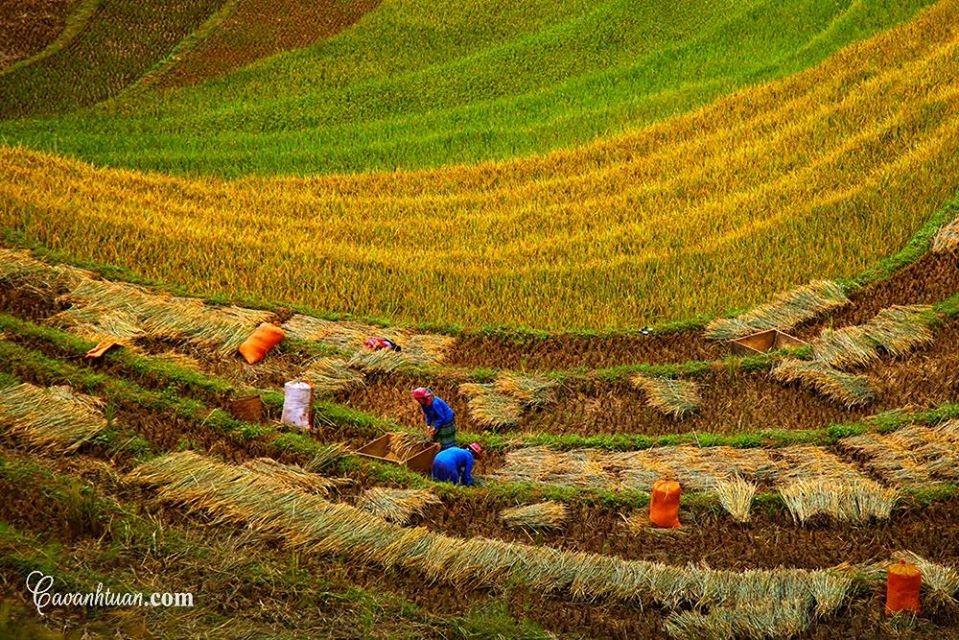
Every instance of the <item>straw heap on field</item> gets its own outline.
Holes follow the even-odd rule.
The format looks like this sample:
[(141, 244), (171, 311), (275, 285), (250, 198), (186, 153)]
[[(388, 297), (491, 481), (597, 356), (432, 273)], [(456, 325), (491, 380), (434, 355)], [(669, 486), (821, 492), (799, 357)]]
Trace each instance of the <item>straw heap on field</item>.
[(749, 522), (751, 505), (758, 487), (737, 475), (728, 479), (720, 478), (716, 480), (713, 489), (721, 505), (737, 522)]
[(500, 517), (507, 526), (518, 528), (526, 528), (534, 530), (543, 529), (557, 529), (563, 526), (567, 518), (567, 508), (565, 504), (549, 501), (505, 509), (500, 512)]
[(493, 427), (515, 426), (519, 421), (525, 409), (542, 406), (552, 401), (554, 397), (554, 390), (558, 384), (555, 380), (506, 372), (499, 374), (492, 383), (464, 383), (459, 386), (459, 392), (468, 398), (468, 405), (471, 417), (482, 425)]
[(632, 384), (646, 393), (648, 404), (663, 413), (678, 419), (695, 410), (701, 402), (697, 384), (693, 381), (670, 378), (637, 375), (631, 379)]
[(827, 397), (841, 403), (850, 408), (867, 404), (873, 400), (874, 393), (866, 376), (845, 373), (822, 362), (785, 358), (772, 371), (773, 377), (783, 383), (799, 382), (818, 391)]
[(243, 463), (244, 467), (266, 478), (292, 489), (325, 496), (342, 483), (340, 480), (328, 478), (306, 470), (299, 466), (284, 464), (270, 458), (257, 458)]
[(813, 479), (796, 480), (779, 486), (779, 492), (790, 513), (797, 522), (803, 523), (815, 515), (823, 514), (845, 521), (863, 522), (872, 518), (888, 519), (897, 497), (897, 492), (893, 489), (887, 489), (868, 479), (863, 478), (856, 480)]
[(705, 335), (712, 340), (730, 340), (761, 331), (771, 329), (786, 330), (823, 312), (847, 304), (848, 300), (841, 285), (832, 281), (815, 281), (780, 294), (770, 301), (734, 318), (721, 318), (708, 323)]
[(323, 357), (310, 362), (299, 378), (310, 383), (317, 395), (331, 395), (358, 385), (364, 384), (364, 376), (350, 367), (348, 363), (341, 358), (331, 357)]
[(415, 516), (421, 515), (429, 505), (441, 503), (440, 499), (429, 490), (384, 488), (380, 487), (374, 487), (364, 492), (357, 503), (357, 507), (386, 520), (398, 524), (406, 524)]
[(15, 441), (52, 452), (69, 453), (105, 429), (107, 422), (100, 409), (103, 403), (92, 397), (75, 393), (68, 387), (38, 387), (28, 383), (0, 389), (0, 425), (6, 435)]
[(869, 433), (844, 439), (840, 443), (842, 447), (857, 453), (864, 458), (864, 464), (886, 481), (902, 485), (913, 485), (926, 483), (933, 479), (951, 482), (959, 481), (959, 421), (952, 420), (935, 427), (917, 425), (905, 427), (888, 434)]
[(955, 218), (939, 230), (933, 239), (932, 246), (932, 250), (936, 253), (943, 253), (953, 251), (959, 246), (959, 218)]
[(619, 558), (480, 538), (460, 539), (418, 528), (408, 529), (388, 522), (349, 505), (329, 502), (318, 496), (290, 490), (242, 468), (232, 467), (188, 451), (155, 458), (130, 472), (129, 479), (159, 486), (159, 498), (213, 515), (224, 522), (244, 523), (255, 532), (284, 541), (289, 547), (313, 553), (337, 554), (356, 562), (371, 562), (387, 568), (404, 568), (420, 572), (428, 579), (460, 584), (465, 580), (484, 587), (511, 581), (548, 592), (567, 591), (575, 597), (618, 599), (638, 603), (655, 602), (671, 607), (690, 602), (703, 606), (734, 606), (764, 600), (800, 600), (808, 603), (824, 616), (842, 604), (854, 579), (851, 571), (840, 569), (808, 570), (793, 569), (728, 571), (689, 566), (680, 567), (645, 561), (626, 561)]
[(933, 318), (932, 309), (927, 306), (914, 305), (910, 306), (895, 306), (884, 309), (866, 324), (846, 327), (837, 330), (827, 329), (813, 344), (813, 360), (838, 369), (866, 365), (878, 359), (882, 350), (894, 356), (903, 355), (917, 346), (931, 342), (933, 338), (928, 326)]

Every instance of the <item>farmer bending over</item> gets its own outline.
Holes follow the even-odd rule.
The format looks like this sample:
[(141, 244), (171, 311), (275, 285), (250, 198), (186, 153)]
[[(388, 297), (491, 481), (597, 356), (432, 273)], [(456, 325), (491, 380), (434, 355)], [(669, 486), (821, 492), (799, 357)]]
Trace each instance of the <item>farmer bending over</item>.
[(477, 443), (472, 443), (465, 449), (454, 446), (440, 451), (434, 459), (432, 469), (432, 478), (437, 481), (448, 482), (469, 486), (473, 486), (473, 480), (471, 474), (475, 460), (482, 452), (481, 446)]
[(401, 346), (389, 339), (383, 337), (375, 336), (367, 339), (364, 344), (366, 348), (372, 351), (378, 351), (386, 349), (396, 352), (401, 352), (402, 350)]
[(413, 390), (411, 395), (419, 404), (423, 412), (427, 427), (427, 435), (431, 440), (440, 444), (441, 450), (455, 446), (456, 432), (454, 420), (455, 414), (448, 404), (440, 398), (434, 396), (431, 390), (422, 386)]

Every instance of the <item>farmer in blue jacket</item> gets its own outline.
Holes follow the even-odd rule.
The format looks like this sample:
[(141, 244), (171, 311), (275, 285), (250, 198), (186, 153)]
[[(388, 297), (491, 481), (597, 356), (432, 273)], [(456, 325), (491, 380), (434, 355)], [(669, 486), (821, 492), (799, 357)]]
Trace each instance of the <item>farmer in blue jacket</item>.
[(472, 443), (465, 449), (454, 446), (440, 451), (434, 459), (432, 470), (432, 478), (437, 481), (454, 483), (469, 486), (474, 485), (471, 473), (474, 465), (475, 458), (482, 454), (482, 449), (478, 443)]
[(413, 390), (411, 395), (419, 404), (423, 412), (426, 422), (428, 435), (432, 441), (439, 443), (442, 450), (455, 446), (456, 434), (455, 421), (454, 423), (455, 414), (448, 404), (440, 398), (434, 396), (431, 390), (423, 387), (419, 387)]

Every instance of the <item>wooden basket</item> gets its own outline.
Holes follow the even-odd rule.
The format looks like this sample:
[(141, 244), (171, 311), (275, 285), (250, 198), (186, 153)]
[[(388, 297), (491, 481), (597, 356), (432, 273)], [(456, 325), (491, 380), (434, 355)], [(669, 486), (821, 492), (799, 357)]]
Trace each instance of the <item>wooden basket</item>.
[(386, 456), (390, 454), (393, 434), (387, 434), (368, 443), (355, 452), (359, 456), (382, 462), (404, 466), (414, 471), (428, 475), (431, 471), (433, 460), (440, 449), (439, 443), (427, 443), (404, 459), (400, 460)]
[(794, 336), (775, 329), (771, 329), (729, 341), (733, 353), (739, 355), (753, 355), (759, 353), (765, 353), (785, 348), (796, 348), (807, 346), (808, 343)]
[(233, 399), (228, 406), (229, 413), (235, 418), (247, 422), (258, 423), (262, 421), (264, 410), (264, 405), (261, 399), (258, 395), (252, 395)]

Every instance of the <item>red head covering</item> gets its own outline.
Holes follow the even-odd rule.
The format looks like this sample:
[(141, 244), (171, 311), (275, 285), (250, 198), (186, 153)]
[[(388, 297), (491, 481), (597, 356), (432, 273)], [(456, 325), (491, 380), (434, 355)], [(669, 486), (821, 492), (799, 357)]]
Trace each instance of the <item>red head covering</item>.
[(424, 387), (419, 387), (414, 389), (411, 393), (412, 398), (414, 399), (422, 405), (428, 405), (432, 403), (433, 397), (432, 391)]

